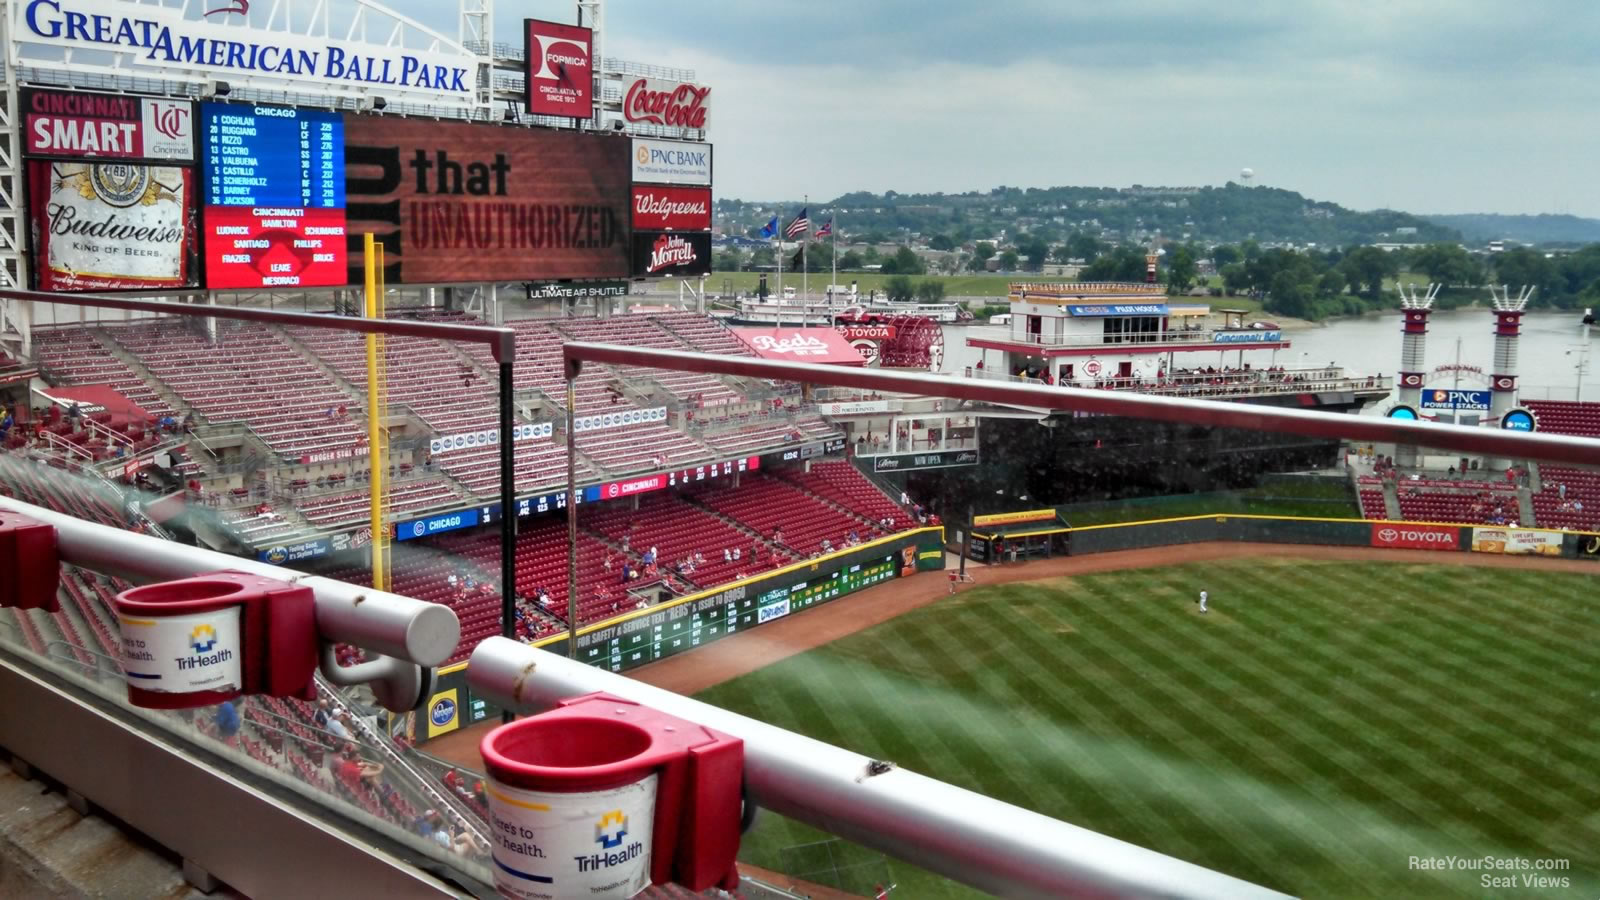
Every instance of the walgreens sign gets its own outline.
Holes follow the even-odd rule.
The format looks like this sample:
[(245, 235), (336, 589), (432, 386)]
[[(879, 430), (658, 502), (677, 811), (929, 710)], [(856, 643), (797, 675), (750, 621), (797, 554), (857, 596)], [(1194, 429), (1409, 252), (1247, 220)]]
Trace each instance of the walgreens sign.
[(711, 189), (704, 188), (646, 186), (634, 186), (632, 194), (633, 228), (641, 230), (705, 230), (711, 228)]
[(1455, 551), (1460, 549), (1460, 529), (1455, 527), (1398, 523), (1373, 523), (1371, 535), (1371, 545), (1375, 547), (1428, 550)]

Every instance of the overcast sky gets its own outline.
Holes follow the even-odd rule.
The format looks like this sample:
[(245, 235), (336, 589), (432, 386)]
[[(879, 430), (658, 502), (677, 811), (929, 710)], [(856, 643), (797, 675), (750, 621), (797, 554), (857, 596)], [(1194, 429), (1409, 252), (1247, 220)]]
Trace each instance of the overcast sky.
[[(693, 68), (711, 91), (717, 194), (748, 199), (829, 198), (850, 190), (961, 191), (1011, 185), (1220, 185), (1251, 166), (1258, 181), (1360, 209), (1387, 207), (1411, 211), (1600, 214), (1600, 12), (1593, 0), (1541, 0), (1531, 3), (1450, 0), (1181, 2), (1177, 0), (1002, 0), (962, 3), (903, 0), (752, 2), (741, 0), (614, 0), (607, 6), (607, 56)], [(533, 0), (526, 14), (571, 22), (572, 4)], [(502, 39), (518, 39), (508, 4), (500, 5)]]

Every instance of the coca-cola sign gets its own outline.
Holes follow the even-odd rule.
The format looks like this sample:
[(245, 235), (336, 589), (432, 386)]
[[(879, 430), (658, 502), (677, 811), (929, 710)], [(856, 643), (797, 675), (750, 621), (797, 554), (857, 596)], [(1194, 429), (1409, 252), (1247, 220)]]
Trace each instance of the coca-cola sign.
[(695, 276), (710, 273), (711, 241), (709, 232), (680, 232), (636, 231), (633, 237), (633, 275), (642, 277)]
[(527, 111), (534, 114), (588, 119), (592, 114), (592, 29), (530, 19), (525, 21), (525, 64)]
[(707, 128), (709, 87), (684, 83), (645, 78), (639, 78), (632, 83), (625, 93), (622, 113), (629, 122), (652, 124), (667, 127), (703, 130)]
[(1372, 524), (1371, 545), (1375, 547), (1451, 551), (1460, 550), (1460, 529), (1456, 527), (1392, 522), (1381, 522)]
[(192, 168), (117, 162), (100, 163), (29, 160), (28, 168), (33, 246), (33, 278), (38, 290), (62, 292), (158, 289), (195, 286)]
[(190, 101), (36, 89), (24, 89), (22, 99), (25, 116), (26, 151), (29, 155), (50, 157), (172, 161), (185, 162), (194, 160), (194, 108)]
[(650, 186), (635, 185), (633, 189), (633, 225), (634, 229), (659, 230), (704, 230), (712, 227), (710, 188)]

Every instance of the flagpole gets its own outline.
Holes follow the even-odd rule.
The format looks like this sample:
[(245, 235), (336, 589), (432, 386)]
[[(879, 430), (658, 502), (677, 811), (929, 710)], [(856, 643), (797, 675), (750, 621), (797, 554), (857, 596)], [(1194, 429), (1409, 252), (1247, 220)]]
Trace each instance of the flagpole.
[[(806, 253), (809, 242), (810, 228), (808, 219), (806, 231), (802, 236), (802, 293), (802, 310), (804, 310), (809, 301), (808, 280), (808, 267), (806, 263)], [(803, 198), (803, 210), (808, 213), (809, 198), (807, 193)], [(802, 328), (806, 324), (802, 313)]]
[(782, 307), (784, 298), (782, 287), (782, 228), (781, 223), (775, 235), (776, 245), (775, 259), (777, 268), (777, 280), (776, 301), (778, 305), (777, 316), (777, 324), (781, 326)]
[(837, 229), (832, 216), (830, 216), (830, 226), (829, 235), (831, 240), (830, 244), (832, 251), (830, 255), (832, 260), (832, 274), (830, 282), (830, 291), (837, 292), (838, 288), (837, 279)]

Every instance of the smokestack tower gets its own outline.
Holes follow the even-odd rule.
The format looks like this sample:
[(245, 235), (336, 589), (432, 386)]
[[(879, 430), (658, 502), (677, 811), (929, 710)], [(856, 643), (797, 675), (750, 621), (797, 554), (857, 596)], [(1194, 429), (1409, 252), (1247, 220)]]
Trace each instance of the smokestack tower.
[[(1414, 285), (1399, 288), (1403, 319), (1401, 361), (1397, 386), (1398, 402), (1420, 412), (1425, 369), (1425, 348), (1427, 329), (1432, 307), (1441, 285), (1429, 284), (1424, 295), (1419, 295)], [(1396, 466), (1412, 466), (1416, 464), (1416, 447), (1402, 445), (1396, 447), (1395, 460)]]
[[(1518, 406), (1518, 341), (1520, 333), (1520, 324), (1527, 303), (1533, 294), (1534, 287), (1523, 285), (1515, 298), (1510, 295), (1508, 286), (1502, 286), (1498, 293), (1492, 284), (1490, 288), (1493, 311), (1496, 319), (1489, 417), (1490, 423), (1498, 426), (1505, 413)], [(1494, 468), (1505, 468), (1511, 462), (1494, 458), (1485, 463)]]

